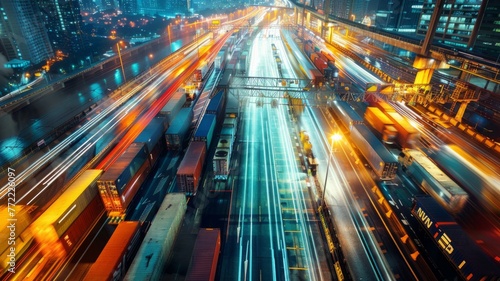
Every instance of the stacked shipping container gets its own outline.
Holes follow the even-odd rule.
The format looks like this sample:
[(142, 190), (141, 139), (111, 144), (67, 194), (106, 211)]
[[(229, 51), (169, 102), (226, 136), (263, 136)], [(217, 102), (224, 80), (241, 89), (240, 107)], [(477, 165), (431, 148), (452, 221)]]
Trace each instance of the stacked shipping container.
[(214, 281), (220, 252), (221, 242), (220, 229), (204, 228), (206, 229), (200, 229), (194, 246), (193, 253), (186, 277), (185, 281)]
[(187, 194), (188, 195), (195, 195), (197, 191), (203, 168), (205, 159), (206, 150), (206, 146), (204, 142), (191, 142), (185, 154), (183, 159), (180, 164), (177, 173), (177, 180), (178, 190)]
[(172, 150), (182, 149), (184, 141), (185, 140), (190, 127), (193, 116), (193, 110), (190, 106), (186, 108), (182, 108), (176, 116), (173, 121), (171, 125), (167, 130), (165, 135), (166, 139), (167, 149)]

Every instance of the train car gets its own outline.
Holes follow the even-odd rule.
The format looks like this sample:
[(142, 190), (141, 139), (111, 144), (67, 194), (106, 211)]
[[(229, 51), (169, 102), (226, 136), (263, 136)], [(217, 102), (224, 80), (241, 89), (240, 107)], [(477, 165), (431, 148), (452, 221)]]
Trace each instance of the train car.
[(203, 228), (199, 230), (195, 243), (192, 256), (185, 280), (186, 281), (214, 281), (216, 273), (218, 260), (221, 246), (221, 238), (220, 229), (208, 228)]
[(167, 130), (165, 134), (166, 144), (168, 150), (175, 150), (182, 149), (189, 130), (194, 113), (192, 107), (188, 107), (186, 108), (182, 108), (174, 119), (171, 126)]
[(216, 115), (206, 113), (201, 120), (197, 129), (195, 132), (193, 139), (194, 141), (198, 141), (205, 142), (206, 144), (207, 150), (209, 150), (212, 140), (216, 124)]
[(463, 280), (496, 280), (500, 279), (500, 267), (498, 263), (480, 249), (480, 248), (465, 232), (456, 222), (432, 197), (426, 196), (414, 196), (414, 205), (412, 209), (412, 213), (419, 222), (422, 228), (433, 240), (443, 254), (454, 267)]
[(398, 132), (394, 125), (393, 121), (386, 116), (379, 108), (375, 107), (367, 107), (364, 116), (364, 118), (370, 126), (376, 130), (381, 136), (383, 142), (390, 144), (394, 143), (397, 138)]
[(98, 189), (105, 207), (108, 212), (108, 216), (113, 218), (109, 223), (117, 223), (123, 219), (126, 213), (126, 209), (134, 197), (149, 173), (151, 168), (150, 164), (148, 151), (145, 143), (132, 143), (125, 151), (103, 174), (97, 182)]
[(107, 280), (123, 280), (124, 276), (134, 257), (140, 245), (142, 240), (141, 223), (137, 221), (126, 221), (119, 223), (116, 229), (113, 233), (108, 242), (97, 259), (86, 274), (84, 281)]
[(394, 126), (398, 130), (397, 140), (399, 145), (404, 148), (412, 148), (416, 147), (417, 142), (420, 137), (420, 133), (402, 116), (396, 112), (386, 112), (387, 117), (393, 122)]
[(487, 166), (480, 161), (469, 154), (456, 145), (444, 145), (439, 151), (429, 154), (430, 158), (434, 160), (442, 170), (468, 191), (471, 196), (477, 199), (482, 206), (494, 213), (498, 215), (500, 214), (500, 189), (500, 178), (498, 174), (498, 168), (495, 170)]
[(223, 119), (224, 108), (225, 102), (225, 95), (223, 90), (220, 90), (211, 98), (206, 108), (205, 114), (213, 114), (217, 116), (217, 123), (220, 123)]
[(239, 115), (239, 102), (238, 98), (233, 95), (227, 95), (227, 101), (225, 111), (225, 117), (229, 117), (233, 118), (237, 120), (237, 119)]
[(177, 115), (184, 105), (186, 101), (186, 96), (184, 91), (179, 89), (172, 96), (167, 103), (161, 110), (159, 113), (160, 116), (164, 116), (165, 118), (165, 125), (166, 123), (165, 129), (167, 129), (171, 124)]
[(187, 207), (186, 198), (184, 194), (180, 193), (171, 193), (166, 195), (155, 217), (152, 222), (150, 227), (130, 267), (125, 276), (124, 280), (129, 281), (136, 281), (147, 280), (149, 281), (160, 280), (163, 274), (163, 270), (171, 254), (173, 246), (184, 217)]
[(197, 191), (203, 168), (205, 159), (206, 151), (206, 146), (205, 142), (198, 142), (194, 141), (190, 143), (190, 144), (178, 168), (177, 175), (176, 173), (178, 190), (187, 194), (188, 195), (195, 195)]
[(398, 167), (398, 163), (396, 159), (379, 140), (364, 124), (356, 124), (351, 127), (350, 135), (352, 141), (367, 161), (377, 175), (382, 180), (391, 180), (395, 178)]
[[(232, 145), (234, 136), (229, 135), (221, 135), (213, 158), (213, 162), (214, 178), (218, 180), (226, 180), (229, 174), (230, 158), (232, 151)], [(229, 129), (233, 130), (232, 128)]]
[(458, 185), (451, 179), (432, 161), (425, 154), (418, 150), (412, 149), (403, 149), (398, 159), (404, 171), (411, 176), (411, 178), (421, 186), (424, 191), (430, 195), (451, 213), (457, 213), (461, 211), (465, 205), (468, 199), (468, 194)]
[(357, 124), (364, 124), (364, 120), (363, 119), (347, 102), (338, 100), (335, 100), (332, 107), (331, 108), (336, 116), (338, 117), (347, 130), (351, 130), (352, 125)]
[(152, 119), (148, 125), (134, 141), (136, 143), (145, 143), (146, 145), (151, 163), (151, 167), (153, 167), (157, 161), (161, 153), (166, 147), (165, 132), (164, 126), (166, 118), (161, 116)]
[[(88, 227), (93, 224), (99, 213), (104, 211), (102, 204), (99, 206), (100, 199), (98, 198), (96, 184), (102, 173), (102, 170), (86, 170), (72, 182), (68, 188), (54, 201), (46, 211), (42, 214), (31, 224), (30, 229), (40, 248), (46, 257), (52, 257), (61, 258), (66, 255), (72, 244), (77, 244), (83, 236), (75, 235), (65, 236), (72, 226), (76, 223), (76, 227)], [(88, 221), (87, 212), (95, 216)], [(77, 221), (81, 215), (84, 220)], [(93, 202), (96, 198), (98, 203)], [(87, 229), (82, 230), (87, 232)]]

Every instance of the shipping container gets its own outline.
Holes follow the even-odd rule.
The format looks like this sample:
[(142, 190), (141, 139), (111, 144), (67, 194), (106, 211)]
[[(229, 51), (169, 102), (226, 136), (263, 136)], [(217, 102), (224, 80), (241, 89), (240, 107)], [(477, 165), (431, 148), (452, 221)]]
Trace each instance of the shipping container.
[(325, 61), (319, 57), (318, 57), (314, 60), (314, 64), (323, 75), (325, 74), (325, 69), (328, 68), (326, 61)]
[(236, 131), (237, 127), (237, 120), (236, 118), (226, 117), (225, 119), (224, 117), (223, 126), (221, 127), (226, 128), (234, 128)]
[(185, 281), (214, 281), (216, 273), (221, 244), (221, 240), (220, 229), (208, 228), (200, 229), (195, 243), (191, 260), (188, 269)]
[(367, 161), (377, 175), (382, 180), (391, 180), (395, 178), (398, 167), (398, 163), (396, 159), (379, 140), (364, 124), (356, 124), (352, 126), (350, 137), (352, 141)]
[(323, 86), (324, 82), (324, 76), (320, 71), (315, 68), (313, 69), (309, 69), (310, 76), (312, 77), (311, 79), (313, 84), (315, 87), (319, 87)]
[(402, 116), (396, 112), (386, 112), (387, 116), (393, 121), (394, 125), (398, 132), (397, 140), (399, 145), (404, 148), (411, 148), (415, 147), (418, 140), (420, 136), (420, 133)]
[(412, 179), (420, 185), (425, 192), (429, 194), (449, 211), (453, 213), (460, 212), (463, 208), (468, 200), (468, 196), (466, 192), (443, 172), (434, 162), (429, 159), (427, 155), (418, 150), (412, 149), (404, 149), (401, 153), (398, 159), (402, 166), (404, 171), (411, 176)]
[(123, 279), (127, 270), (131, 263), (141, 243), (142, 238), (141, 231), (141, 223), (136, 221), (126, 221), (119, 223), (106, 245), (97, 259), (86, 274), (84, 281), (107, 280), (119, 281)]
[(209, 67), (207, 62), (205, 62), (194, 71), (194, 81), (199, 82), (201, 82), (204, 78), (208, 71)]
[(66, 253), (70, 253), (72, 249), (77, 249), (90, 232), (105, 213), (105, 209), (103, 205), (102, 201), (99, 196), (95, 196), (90, 202), (89, 204), (68, 229), (61, 237), (60, 240), (66, 252)]
[(450, 144), (441, 146), (440, 150), (429, 154), (430, 158), (434, 160), (439, 167), (468, 192), (471, 196), (476, 198), (480, 202), (482, 206), (494, 213), (500, 216), (500, 194), (499, 185), (500, 179), (499, 177), (498, 166), (496, 170), (481, 162), (481, 161), (455, 145)]
[(352, 125), (357, 124), (364, 124), (364, 121), (362, 117), (351, 107), (349, 103), (345, 102), (346, 101), (334, 100), (332, 108), (333, 112), (338, 118), (347, 130), (351, 130)]
[(136, 143), (145, 143), (149, 156), (150, 162), (153, 167), (159, 157), (161, 152), (165, 149), (166, 145), (164, 124), (166, 119), (165, 117), (154, 117), (148, 125), (134, 141)]
[(216, 124), (216, 115), (207, 113), (203, 117), (194, 135), (193, 141), (199, 141), (206, 142), (207, 151), (208, 150), (209, 150)]
[(177, 173), (177, 184), (179, 192), (183, 192), (189, 195), (195, 195), (197, 191), (204, 163), (206, 151), (206, 146), (204, 142), (191, 142), (179, 166)]
[(97, 182), (98, 189), (106, 209), (110, 217), (123, 217), (129, 204), (132, 200), (149, 173), (151, 168), (147, 149), (145, 143), (132, 143), (125, 151), (103, 174)]
[(38, 243), (44, 254), (57, 257), (65, 256), (66, 252), (59, 240), (75, 221), (85, 210), (92, 200), (97, 197), (97, 192), (96, 183), (103, 171), (99, 170), (86, 170), (72, 182), (68, 188), (54, 201), (46, 211), (42, 214), (31, 224), (30, 229)]
[(160, 280), (163, 274), (163, 270), (171, 254), (174, 243), (180, 227), (187, 207), (185, 195), (180, 193), (171, 193), (166, 195), (155, 217), (152, 222), (150, 227), (124, 279), (129, 281), (152, 280), (150, 281)]
[(167, 149), (171, 150), (175, 150), (182, 149), (184, 145), (184, 140), (186, 139), (193, 117), (193, 109), (190, 107), (186, 108), (182, 108), (174, 119), (171, 125), (167, 130), (165, 135), (167, 147)]
[(392, 112), (396, 112), (393, 106), (386, 102), (382, 100), (378, 100), (374, 102), (372, 102), (371, 101), (370, 106), (374, 106), (378, 108), (385, 113)]
[(208, 106), (207, 104), (206, 113), (211, 114), (213, 114), (217, 116), (217, 122), (223, 121), (222, 120), (225, 101), (225, 95), (223, 90), (219, 90), (210, 100)]
[(415, 203), (412, 209), (412, 213), (417, 219), (422, 227), (426, 232), (434, 241), (436, 245), (464, 280), (499, 280), (500, 276), (500, 268), (497, 262), (483, 251), (467, 234), (446, 211), (443, 207), (436, 202), (433, 197), (423, 196), (415, 196), (414, 201)]
[(227, 102), (225, 112), (225, 117), (228, 117), (237, 119), (237, 118), (239, 115), (239, 101), (237, 97), (233, 95), (227, 95)]
[(167, 103), (162, 109), (159, 114), (160, 116), (164, 116), (165, 118), (166, 128), (168, 128), (184, 105), (186, 101), (186, 97), (185, 92), (177, 90), (172, 96)]
[[(234, 139), (234, 135), (221, 135), (219, 139), (217, 147), (213, 159), (213, 167), (215, 179), (226, 180), (229, 173), (230, 159)], [(222, 128), (227, 129), (233, 130), (233, 128)]]
[(367, 107), (364, 116), (364, 118), (370, 126), (376, 130), (381, 136), (383, 142), (390, 144), (394, 143), (396, 140), (398, 132), (394, 126), (394, 124), (391, 119), (388, 118), (379, 108), (375, 107)]

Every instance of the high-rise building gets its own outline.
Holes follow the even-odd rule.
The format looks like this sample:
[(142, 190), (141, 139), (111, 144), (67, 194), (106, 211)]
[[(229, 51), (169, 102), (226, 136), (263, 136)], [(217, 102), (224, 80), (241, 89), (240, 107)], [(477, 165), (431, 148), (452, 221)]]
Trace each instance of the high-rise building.
[(61, 51), (65, 54), (71, 56), (77, 56), (85, 49), (84, 38), (81, 28), (82, 18), (81, 20), (79, 1), (77, 0), (37, 0), (33, 1), (33, 4), (38, 11), (43, 21), (53, 48), (55, 51)]
[(0, 0), (0, 51), (8, 60), (17, 59), (27, 60), (35, 64), (42, 62), (53, 56), (53, 51), (49, 39), (42, 23), (32, 4), (32, 0)]
[(351, 14), (352, 16), (352, 10), (353, 0), (330, 0), (330, 14), (331, 14), (338, 17), (346, 19), (352, 19)]
[[(471, 46), (474, 40), (473, 35), (479, 26), (479, 21), (477, 21), (480, 9), (483, 1), (479, 0), (444, 0), (443, 8), (439, 16), (439, 20), (434, 37), (434, 42), (438, 42), (456, 48), (466, 49)], [(423, 36), (427, 34), (430, 22), (435, 6), (435, 0), (425, 0), (422, 7), (422, 13), (417, 28), (417, 34)]]
[(138, 13), (138, 9), (137, 0), (120, 0), (119, 2), (119, 6), (120, 10), (124, 13), (133, 14)]
[(423, 4), (423, 0), (392, 0), (388, 1), (379, 1), (379, 8), (376, 14), (375, 25), (380, 28), (391, 31), (403, 33), (410, 33), (415, 34), (421, 13)]
[(186, 14), (190, 5), (190, 0), (140, 0), (140, 9), (141, 13), (152, 15), (157, 14), (164, 16), (174, 16), (177, 14)]
[(482, 17), (478, 20), (480, 25), (474, 42), (473, 43), (472, 48), (473, 52), (484, 55), (492, 59), (498, 60), (500, 56), (500, 1), (489, 0), (484, 7), (484, 13), (482, 13)]

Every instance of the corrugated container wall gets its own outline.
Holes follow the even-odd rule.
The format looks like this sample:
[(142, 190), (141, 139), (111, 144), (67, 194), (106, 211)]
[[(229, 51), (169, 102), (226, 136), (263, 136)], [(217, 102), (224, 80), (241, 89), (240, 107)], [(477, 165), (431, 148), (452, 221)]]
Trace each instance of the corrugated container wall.
[(124, 279), (128, 281), (135, 281), (148, 280), (152, 281), (161, 280), (164, 267), (168, 260), (170, 255), (179, 229), (182, 223), (185, 212), (187, 207), (185, 195), (181, 193), (171, 193), (166, 195), (133, 261)]
[(185, 193), (189, 195), (195, 195), (198, 188), (199, 182), (201, 175), (204, 163), (206, 151), (206, 146), (204, 142), (191, 142), (185, 154), (183, 159), (180, 164), (177, 173), (177, 180), (178, 190)]
[(177, 115), (171, 125), (166, 132), (166, 139), (167, 149), (171, 150), (175, 150), (183, 148), (183, 143), (189, 130), (193, 116), (193, 109), (190, 107), (186, 108), (182, 108)]
[(206, 142), (207, 150), (211, 147), (210, 146), (213, 136), (213, 133), (215, 129), (216, 121), (216, 115), (207, 113), (203, 117), (199, 125), (199, 126), (194, 135), (194, 141), (199, 141)]
[(195, 243), (191, 260), (186, 277), (185, 281), (214, 281), (220, 252), (221, 240), (220, 229), (204, 228), (206, 229), (200, 229)]
[(173, 121), (177, 114), (181, 109), (186, 101), (186, 96), (184, 92), (179, 90), (177, 90), (172, 96), (167, 103), (162, 109), (160, 112), (160, 116), (165, 116), (165, 122), (167, 125), (167, 127), (169, 127)]

